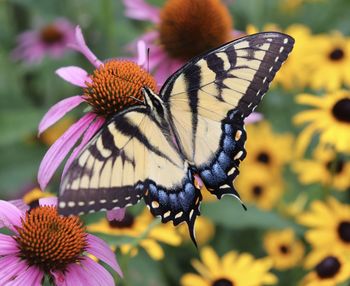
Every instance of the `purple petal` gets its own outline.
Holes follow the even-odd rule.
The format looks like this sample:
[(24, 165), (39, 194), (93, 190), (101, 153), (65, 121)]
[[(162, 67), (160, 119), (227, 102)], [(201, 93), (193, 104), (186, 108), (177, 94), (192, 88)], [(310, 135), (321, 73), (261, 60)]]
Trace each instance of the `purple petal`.
[(85, 276), (89, 276), (91, 279), (91, 284), (88, 285), (95, 286), (97, 285), (102, 286), (115, 286), (114, 280), (111, 274), (102, 266), (98, 263), (94, 261), (90, 258), (88, 257), (84, 257), (84, 258), (81, 262), (82, 268), (86, 271)]
[(263, 115), (260, 113), (254, 112), (252, 113), (244, 120), (245, 124), (248, 124), (257, 122), (263, 119)]
[(28, 209), (29, 211), (29, 206), (21, 199), (17, 199), (19, 200), (13, 200), (7, 201), (16, 207), (23, 213), (25, 213)]
[(7, 285), (6, 283), (10, 280), (15, 276), (25, 271), (27, 267), (23, 261), (19, 258), (17, 256), (9, 255), (10, 256), (5, 256), (0, 258), (0, 270), (1, 268), (0, 275), (0, 285)]
[(39, 205), (42, 206), (56, 206), (57, 204), (57, 197), (47, 197), (43, 198), (40, 198), (39, 201)]
[(38, 181), (40, 186), (43, 191), (52, 177), (54, 173), (69, 152), (80, 138), (85, 131), (89, 126), (89, 124), (95, 119), (96, 115), (92, 113), (86, 113), (80, 120), (75, 123), (54, 143), (49, 149), (41, 162), (38, 173)]
[(124, 216), (125, 216), (126, 208), (121, 208), (119, 209), (118, 209), (107, 211), (107, 219), (110, 221), (115, 220), (119, 221), (123, 220)]
[(79, 26), (77, 26), (75, 32), (75, 34), (76, 44), (70, 45), (69, 46), (76, 50), (80, 52), (97, 68), (102, 64), (88, 47), (85, 42), (81, 29)]
[(90, 82), (91, 80), (87, 72), (83, 69), (79, 67), (73, 66), (69, 66), (67, 67), (63, 67), (56, 70), (56, 74), (68, 82), (74, 85), (85, 88), (86, 86), (86, 82)]
[(78, 95), (77, 96), (73, 96), (62, 100), (57, 103), (51, 107), (47, 113), (44, 116), (39, 124), (39, 135), (43, 132), (49, 127), (51, 126), (64, 116), (67, 113), (76, 107), (81, 103), (85, 101), (84, 100), (82, 96)]
[(125, 14), (127, 17), (139, 20), (147, 20), (154, 23), (159, 23), (160, 19), (159, 14), (160, 9), (147, 3), (143, 0), (123, 0), (123, 2), (126, 8)]
[(105, 121), (105, 119), (101, 117), (97, 117), (95, 121), (93, 121), (84, 134), (81, 142), (73, 151), (71, 155), (68, 159), (64, 167), (63, 174), (62, 172), (62, 177), (63, 177), (73, 161), (80, 152), (87, 144), (103, 124)]
[(138, 57), (137, 64), (142, 67), (146, 64), (147, 60), (147, 50), (146, 45), (144, 41), (138, 41), (137, 43)]
[(0, 200), (0, 227), (6, 227), (11, 229), (14, 230), (14, 226), (20, 226), (21, 224), (21, 218), (23, 214), (17, 207), (6, 201)]
[(89, 234), (87, 236), (88, 245), (87, 252), (95, 256), (99, 259), (108, 264), (123, 278), (123, 274), (119, 265), (116, 259), (116, 255), (115, 254), (110, 248), (106, 242), (99, 238), (93, 235)]
[(19, 250), (16, 242), (13, 237), (4, 234), (0, 234), (0, 256), (7, 255), (15, 254), (19, 252)]
[(26, 271), (20, 273), (14, 280), (7, 282), (6, 286), (19, 286), (28, 285), (35, 286), (39, 286), (41, 285), (41, 281), (44, 275), (44, 273), (38, 268), (34, 266), (31, 266), (26, 269)]

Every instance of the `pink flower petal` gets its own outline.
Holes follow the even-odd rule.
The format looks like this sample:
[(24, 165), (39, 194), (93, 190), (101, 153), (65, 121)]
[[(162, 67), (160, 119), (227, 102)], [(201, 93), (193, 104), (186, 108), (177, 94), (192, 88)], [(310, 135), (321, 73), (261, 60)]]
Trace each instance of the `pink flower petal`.
[(14, 226), (21, 226), (21, 218), (23, 214), (17, 207), (8, 202), (1, 200), (0, 201), (0, 227), (6, 227), (11, 229), (14, 230)]
[(121, 208), (119, 209), (118, 209), (107, 211), (107, 219), (110, 221), (115, 220), (119, 221), (123, 220), (124, 216), (125, 216), (126, 208)]
[(89, 276), (88, 276), (81, 270), (81, 266), (77, 264), (73, 263), (68, 266), (66, 271), (64, 275), (61, 271), (50, 271), (53, 276), (55, 281), (54, 281), (56, 286), (68, 286), (72, 285), (77, 286), (85, 286), (89, 285)]
[(87, 72), (83, 69), (79, 67), (73, 66), (69, 66), (67, 67), (63, 67), (56, 70), (56, 74), (68, 82), (69, 82), (74, 85), (85, 88), (86, 86), (86, 82), (90, 82), (91, 80)]
[(39, 205), (42, 206), (56, 206), (57, 204), (57, 197), (48, 197), (44, 198), (40, 198), (39, 201)]
[(8, 255), (0, 258), (0, 270), (1, 268), (0, 275), (0, 285), (7, 285), (6, 283), (10, 280), (15, 276), (25, 271), (27, 267), (24, 262), (19, 258), (16, 256), (12, 255)]
[(123, 2), (126, 8), (125, 14), (127, 17), (139, 20), (147, 20), (154, 23), (159, 23), (160, 19), (159, 14), (160, 9), (147, 3), (143, 0), (123, 0)]
[(249, 124), (257, 122), (262, 120), (263, 119), (263, 115), (260, 113), (254, 112), (249, 115), (249, 116), (245, 118), (244, 122), (246, 123), (244, 124)]
[(63, 177), (73, 161), (80, 152), (88, 143), (95, 134), (103, 124), (105, 121), (105, 119), (101, 117), (97, 117), (91, 124), (88, 128), (84, 134), (81, 142), (73, 151), (71, 155), (68, 159), (64, 167), (63, 174), (62, 172), (62, 177)]
[(102, 62), (98, 60), (98, 59), (88, 47), (85, 42), (81, 29), (79, 26), (77, 26), (75, 32), (75, 37), (76, 43), (72, 45), (68, 45), (72, 48), (80, 52), (97, 68), (102, 64)]
[(71, 126), (48, 150), (41, 162), (38, 173), (38, 181), (40, 186), (43, 191), (52, 177), (54, 173), (69, 152), (80, 138), (85, 131), (89, 126), (91, 122), (95, 119), (96, 115), (92, 113), (87, 113), (78, 121)]
[(23, 213), (25, 213), (28, 209), (29, 211), (29, 206), (21, 199), (17, 199), (19, 200), (13, 200), (7, 201), (16, 207)]
[(0, 234), (0, 256), (7, 255), (15, 254), (19, 252), (19, 250), (16, 242), (13, 237), (4, 234)]
[(109, 265), (123, 278), (123, 274), (121, 269), (116, 259), (116, 255), (112, 251), (107, 243), (101, 239), (93, 235), (89, 234), (87, 234), (87, 240), (88, 244), (87, 251), (88, 252)]
[(47, 129), (47, 128), (51, 126), (64, 116), (67, 113), (76, 107), (81, 103), (85, 101), (84, 100), (82, 96), (78, 95), (77, 96), (73, 96), (62, 100), (52, 106), (44, 116), (39, 124), (39, 135)]
[(85, 275), (90, 277), (91, 284), (88, 285), (91, 286), (115, 286), (114, 280), (111, 274), (102, 266), (90, 258), (86, 256), (81, 262), (82, 268), (86, 271)]
[(13, 280), (9, 281), (6, 285), (9, 286), (19, 286), (28, 285), (35, 286), (39, 286), (41, 285), (41, 281), (44, 275), (44, 273), (38, 268), (34, 266), (30, 266), (23, 272), (19, 273), (19, 275)]
[(138, 57), (137, 64), (142, 67), (146, 64), (147, 60), (147, 50), (146, 45), (144, 41), (138, 41), (137, 43)]

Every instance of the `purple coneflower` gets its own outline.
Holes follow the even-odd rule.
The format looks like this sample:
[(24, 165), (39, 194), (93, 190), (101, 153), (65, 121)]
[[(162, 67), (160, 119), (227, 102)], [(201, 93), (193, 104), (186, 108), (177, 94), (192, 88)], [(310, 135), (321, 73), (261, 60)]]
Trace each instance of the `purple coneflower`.
[[(42, 119), (39, 125), (39, 135), (49, 127), (62, 118), (65, 114), (84, 102), (90, 105), (90, 111), (85, 114), (64, 133), (50, 148), (45, 155), (40, 165), (38, 175), (38, 181), (42, 190), (45, 190), (46, 186), (61, 163), (75, 145), (81, 139), (80, 143), (72, 152), (65, 166), (63, 173), (67, 170), (71, 163), (77, 155), (90, 140), (107, 119), (114, 115), (117, 112), (129, 106), (136, 104), (138, 99), (142, 99), (141, 87), (147, 86), (156, 91), (156, 82), (151, 76), (137, 64), (131, 60), (119, 59), (111, 59), (101, 62), (92, 52), (87, 46), (84, 39), (80, 28), (76, 27), (75, 44), (70, 46), (74, 49), (82, 53), (92, 64), (95, 68), (91, 74), (79, 67), (73, 66), (60, 68), (56, 72), (60, 77), (74, 85), (82, 88), (81, 94), (64, 99), (52, 106)], [(144, 44), (140, 43), (139, 46), (140, 53), (139, 62), (140, 65), (144, 62), (146, 53)]]
[(28, 63), (37, 63), (41, 61), (45, 55), (47, 55), (53, 58), (60, 58), (67, 49), (67, 44), (74, 42), (74, 26), (66, 19), (61, 18), (48, 25), (44, 26), (37, 30), (31, 30), (24, 32), (17, 37), (18, 46), (14, 50), (12, 55), (15, 60), (22, 60)]
[(36, 286), (41, 285), (46, 274), (54, 285), (66, 286), (77, 285), (93, 286), (98, 285), (115, 285), (112, 275), (102, 266), (86, 255), (88, 253), (106, 263), (120, 275), (123, 276), (115, 255), (104, 241), (97, 237), (86, 233), (82, 222), (76, 216), (66, 217), (58, 215), (56, 208), (56, 198), (41, 199), (38, 207), (25, 211), (8, 202), (0, 200), (0, 228), (5, 227), (11, 231), (11, 235), (0, 234), (0, 285), (11, 285), (15, 286), (28, 285)]
[(150, 49), (149, 66), (151, 70), (155, 70), (155, 77), (158, 83), (163, 83), (168, 77), (185, 63), (193, 57), (203, 53), (210, 49), (215, 48), (227, 42), (243, 35), (243, 33), (232, 29), (233, 21), (227, 6), (219, 0), (168, 0), (162, 9), (153, 6), (147, 3), (143, 0), (123, 0), (126, 10), (126, 16), (138, 20), (147, 20), (157, 25), (157, 28), (143, 35), (140, 39), (143, 40)]

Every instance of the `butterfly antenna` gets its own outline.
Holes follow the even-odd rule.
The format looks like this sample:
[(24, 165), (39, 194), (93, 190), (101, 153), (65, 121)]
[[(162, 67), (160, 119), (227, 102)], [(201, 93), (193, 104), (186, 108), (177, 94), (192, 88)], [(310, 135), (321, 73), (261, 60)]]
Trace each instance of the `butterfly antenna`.
[(139, 99), (134, 97), (135, 96), (129, 96), (131, 95), (127, 96), (135, 100), (136, 101), (137, 101), (143, 104), (144, 102), (143, 101)]
[(149, 74), (149, 64), (150, 52), (150, 48), (147, 48), (147, 71)]

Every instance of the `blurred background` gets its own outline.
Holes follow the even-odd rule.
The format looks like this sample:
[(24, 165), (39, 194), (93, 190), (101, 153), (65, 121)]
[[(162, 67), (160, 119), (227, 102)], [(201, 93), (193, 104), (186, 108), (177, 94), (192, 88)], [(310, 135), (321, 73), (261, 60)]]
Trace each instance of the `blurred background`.
[[(276, 79), (257, 111), (265, 117), (262, 121), (248, 125), (247, 159), (242, 163), (241, 173), (235, 184), (248, 208), (246, 213), (235, 199), (226, 197), (219, 202), (206, 195), (197, 227), (198, 251), (189, 240), (185, 229), (160, 224), (143, 211), (144, 203), (130, 209), (130, 214), (124, 225), (109, 225), (102, 214), (84, 217), (90, 231), (99, 234), (114, 248), (126, 274), (125, 280), (119, 281), (120, 285), (209, 285), (213, 286), (264, 285), (349, 285), (350, 271), (349, 253), (350, 243), (350, 156), (350, 72), (350, 0), (240, 0), (230, 1), (221, 1), (232, 18), (232, 29), (242, 35), (265, 30), (274, 30), (288, 33), (296, 38), (296, 46), (289, 60)], [(34, 31), (49, 43), (60, 38), (51, 29), (61, 19), (73, 27), (80, 24), (90, 49), (102, 60), (117, 57), (136, 57), (135, 49), (126, 47), (145, 33), (157, 30), (159, 24), (126, 16), (128, 5), (143, 1), (100, 0), (45, 1), (41, 0), (0, 0), (0, 199), (18, 199), (35, 190), (39, 191), (36, 177), (40, 162), (49, 147), (84, 112), (84, 107), (76, 108), (38, 138), (38, 124), (49, 108), (59, 100), (82, 93), (80, 89), (64, 81), (55, 74), (55, 70), (63, 66), (76, 65), (92, 73), (93, 68), (82, 55), (69, 48), (55, 51), (35, 50), (31, 41), (23, 42), (23, 32)], [(47, 191), (56, 194), (61, 172), (57, 172)], [(147, 3), (161, 9), (168, 1), (148, 0)], [(225, 262), (218, 259), (234, 250), (236, 258), (226, 256)], [(233, 271), (242, 268), (240, 276)]]

